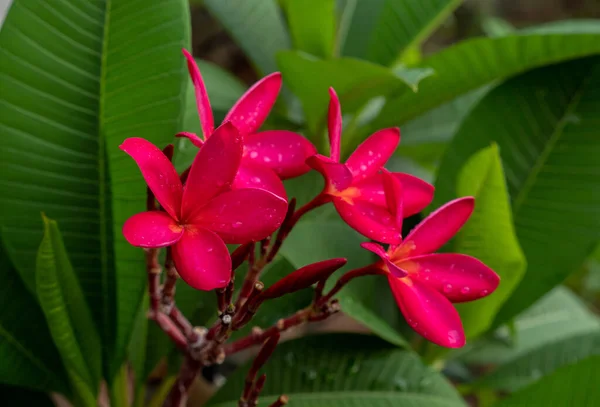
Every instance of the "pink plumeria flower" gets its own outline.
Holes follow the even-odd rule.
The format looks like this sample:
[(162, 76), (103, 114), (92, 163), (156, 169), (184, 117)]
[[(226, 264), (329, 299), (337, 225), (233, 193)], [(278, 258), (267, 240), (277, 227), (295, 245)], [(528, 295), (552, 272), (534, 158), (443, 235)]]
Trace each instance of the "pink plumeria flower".
[(179, 274), (191, 286), (200, 290), (210, 290), (223, 287), (229, 282), (231, 273), (231, 260), (225, 243), (243, 243), (260, 240), (270, 235), (282, 224), (287, 208), (286, 200), (270, 192), (260, 189), (229, 189), (239, 168), (242, 155), (242, 141), (236, 128), (230, 123), (226, 122), (214, 132), (212, 136), (200, 149), (193, 162), (184, 188), (175, 169), (167, 157), (156, 146), (141, 138), (127, 138), (120, 147), (136, 161), (144, 178), (164, 211), (152, 211), (139, 213), (128, 219), (123, 226), (123, 233), (127, 241), (132, 245), (145, 248), (158, 248), (172, 245), (172, 256)]
[[(330, 99), (328, 119), (328, 127), (330, 146), (330, 158), (319, 154), (308, 158), (307, 163), (324, 176), (326, 184), (323, 194), (332, 201), (337, 211), (346, 223), (360, 233), (371, 239), (387, 243), (400, 243), (401, 231), (395, 224), (386, 204), (381, 169), (389, 159), (400, 142), (400, 133), (398, 128), (391, 128), (380, 130), (369, 137), (353, 152), (345, 163), (340, 163), (340, 150), (342, 123), (340, 103), (334, 89), (330, 88)], [(421, 211), (432, 201), (434, 190), (433, 186), (418, 178), (404, 173), (393, 173), (394, 177), (401, 181), (404, 186), (404, 193), (402, 197), (404, 203), (403, 216), (407, 217)]]
[[(500, 278), (496, 273), (476, 258), (464, 254), (448, 253), (433, 253), (453, 237), (469, 218), (474, 208), (474, 197), (465, 197), (449, 202), (432, 213), (411, 231), (401, 244), (390, 246), (387, 251), (377, 243), (363, 243), (362, 247), (378, 255), (382, 260), (375, 265), (386, 274), (395, 299), (408, 324), (423, 337), (441, 346), (452, 348), (462, 347), (465, 343), (465, 336), (459, 315), (452, 303), (473, 301), (491, 294), (499, 284)], [(401, 222), (401, 216), (397, 216), (402, 205), (401, 200), (397, 199), (401, 186), (388, 179), (386, 183), (386, 193), (394, 191), (395, 197), (389, 197), (397, 222)]]
[[(281, 73), (275, 72), (258, 81), (238, 100), (227, 114), (224, 121), (230, 121), (239, 131), (243, 141), (242, 162), (232, 186), (234, 189), (247, 188), (260, 188), (265, 189), (285, 198), (286, 192), (281, 180), (300, 176), (311, 169), (305, 163), (306, 158), (316, 153), (316, 148), (302, 135), (287, 130), (271, 130), (256, 133), (267, 117), (275, 103), (282, 85)], [(194, 86), (198, 111), (204, 137), (209, 138), (213, 132), (214, 120), (207, 92), (199, 69), (194, 59), (187, 51), (183, 50)], [(193, 133), (184, 132), (177, 135), (187, 138), (199, 148), (204, 141)]]

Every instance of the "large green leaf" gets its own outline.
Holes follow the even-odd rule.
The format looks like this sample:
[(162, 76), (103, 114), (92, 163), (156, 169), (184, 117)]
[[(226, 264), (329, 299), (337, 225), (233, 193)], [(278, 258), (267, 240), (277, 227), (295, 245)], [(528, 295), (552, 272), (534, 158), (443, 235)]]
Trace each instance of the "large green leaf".
[(455, 197), (454, 187), (459, 169), (464, 161), (479, 149), (494, 141), (498, 144), (511, 198), (517, 236), (527, 260), (527, 272), (517, 288), (498, 314), (495, 322), (496, 326), (516, 315), (560, 282), (583, 262), (600, 238), (600, 195), (596, 193), (600, 188), (600, 145), (597, 141), (600, 124), (595, 108), (600, 102), (598, 90), (600, 86), (600, 58), (588, 58), (532, 71), (509, 81), (490, 92), (470, 114), (457, 133), (440, 166), (436, 188), (435, 206)]
[(205, 6), (223, 25), (263, 75), (276, 71), (276, 65), (274, 57), (276, 52), (290, 48), (289, 35), (278, 6), (276, 0), (204, 0)]
[(126, 137), (142, 136), (159, 145), (165, 145), (181, 127), (187, 80), (185, 61), (180, 48), (188, 46), (189, 26), (188, 2), (184, 0), (148, 0), (141, 5), (124, 0), (105, 1), (61, 0), (15, 0), (0, 32), (1, 73), (3, 84), (0, 106), (0, 126), (4, 135), (0, 148), (0, 223), (8, 252), (29, 288), (33, 289), (35, 252), (41, 236), (40, 212), (44, 211), (61, 225), (66, 246), (99, 329), (103, 333), (110, 371), (114, 373), (122, 361), (145, 285), (143, 252), (128, 245), (121, 234), (122, 223), (131, 215), (144, 209), (146, 187), (133, 161), (117, 148)]
[(560, 407), (579, 406), (596, 406), (600, 404), (600, 392), (597, 388), (598, 378), (600, 374), (600, 356), (594, 356), (570, 366), (565, 366), (531, 386), (520, 391), (498, 404), (498, 407), (525, 406), (540, 406), (544, 405)]
[(328, 88), (333, 86), (341, 99), (342, 108), (344, 113), (353, 112), (364, 106), (371, 99), (378, 96), (388, 95), (402, 89), (412, 92), (416, 90), (421, 80), (433, 74), (433, 70), (426, 68), (408, 70), (399, 68), (394, 70), (365, 61), (351, 58), (342, 58), (330, 60), (320, 60), (303, 53), (291, 51), (283, 51), (278, 54), (277, 61), (285, 82), (302, 103), (308, 126), (314, 139), (320, 126), (324, 127), (329, 97)]
[(334, 47), (335, 27), (336, 25), (335, 0), (286, 0), (285, 7), (288, 22), (293, 43), (295, 49), (309, 53), (319, 57), (327, 58), (331, 57)]
[(45, 391), (53, 391), (68, 394), (67, 376), (63, 366), (58, 352), (47, 327), (44, 315), (37, 301), (27, 289), (10, 261), (1, 244), (0, 245), (0, 303), (0, 364), (0, 383)]
[(430, 67), (436, 72), (436, 76), (423, 82), (419, 87), (419, 92), (415, 93), (398, 88), (396, 96), (387, 102), (377, 118), (372, 124), (373, 129), (402, 124), (458, 96), (498, 79), (509, 77), (537, 67), (599, 53), (600, 43), (596, 40), (600, 32), (600, 23), (596, 22), (574, 27), (555, 27), (551, 30), (532, 32), (524, 32), (517, 35), (495, 38), (478, 38), (465, 41), (423, 60), (417, 67)]
[[(351, 269), (364, 266), (373, 261), (372, 255), (358, 246), (364, 239), (339, 219), (313, 219), (300, 222), (288, 237), (282, 248), (282, 254), (294, 267), (298, 268), (310, 263), (338, 257), (345, 257), (349, 262), (342, 270), (347, 271)], [(401, 335), (377, 311), (380, 298), (377, 291), (379, 276), (360, 277), (349, 284), (336, 296), (339, 300), (343, 312), (372, 330), (373, 333), (390, 342), (397, 345), (407, 345)], [(328, 281), (328, 288), (334, 283), (335, 277), (340, 275), (339, 271)], [(388, 306), (397, 307), (393, 301)]]
[(460, 172), (456, 189), (458, 196), (474, 196), (476, 200), (475, 211), (454, 240), (452, 251), (466, 254), (476, 257), (494, 270), (501, 278), (500, 284), (494, 293), (476, 302), (457, 304), (467, 337), (472, 338), (486, 331), (492, 323), (497, 312), (513, 291), (523, 276), (526, 266), (526, 261), (515, 234), (509, 198), (500, 156), (496, 144), (479, 151), (469, 159)]
[[(334, 405), (347, 406), (464, 406), (464, 403), (450, 383), (440, 374), (423, 364), (417, 355), (409, 351), (396, 349), (376, 338), (360, 335), (335, 334), (304, 338), (280, 344), (263, 369), (267, 376), (266, 384), (263, 391), (263, 396), (277, 396), (282, 393), (290, 396), (290, 406), (330, 406)], [(244, 386), (244, 379), (248, 366), (244, 366), (234, 373), (213, 399), (213, 403), (238, 399)]]
[[(488, 340), (481, 343), (461, 358), (468, 363), (481, 365), (494, 364), (498, 366), (476, 384), (481, 387), (491, 387), (511, 391), (524, 387), (566, 364), (571, 364), (592, 355), (600, 355), (600, 320), (573, 294), (567, 289), (561, 287), (554, 290), (521, 316), (516, 319), (514, 344), (508, 345)], [(506, 330), (500, 331), (506, 335)]]
[(82, 291), (67, 254), (58, 226), (56, 222), (44, 217), (45, 232), (38, 252), (36, 264), (36, 284), (37, 294), (53, 339), (59, 351), (76, 393), (83, 400), (90, 399), (94, 401), (101, 381), (102, 361), (102, 348), (100, 338), (93, 321), (91, 312), (86, 303)]
[(352, 2), (355, 6), (350, 25), (343, 48), (343, 55), (364, 58), (383, 65), (389, 65), (398, 59), (402, 52), (407, 49), (418, 45), (428, 37), (461, 2), (461, 0), (356, 0)]

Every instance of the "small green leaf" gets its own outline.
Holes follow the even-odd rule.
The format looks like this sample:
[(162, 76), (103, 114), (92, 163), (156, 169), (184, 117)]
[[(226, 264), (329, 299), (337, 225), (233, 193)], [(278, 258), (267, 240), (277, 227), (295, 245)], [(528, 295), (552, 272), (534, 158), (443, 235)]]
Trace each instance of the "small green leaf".
[(342, 108), (345, 113), (354, 112), (365, 105), (372, 98), (391, 94), (402, 89), (407, 89), (410, 93), (417, 86), (420, 80), (431, 72), (426, 68), (416, 70), (406, 71), (400, 70), (396, 73), (390, 69), (361, 60), (349, 58), (344, 58), (329, 60), (320, 60), (305, 54), (289, 51), (277, 54), (277, 61), (285, 82), (302, 103), (308, 126), (314, 139), (320, 126), (324, 126), (329, 98), (328, 87), (334, 87), (341, 101)]
[[(448, 406), (465, 406), (464, 402), (453, 387), (443, 376), (424, 364), (417, 355), (410, 351), (395, 348), (377, 338), (363, 335), (334, 334), (302, 338), (280, 344), (263, 369), (267, 379), (262, 395), (266, 398), (286, 393), (290, 398), (290, 406), (361, 406), (385, 407), (409, 405), (417, 407)], [(238, 398), (244, 386), (244, 378), (249, 366), (243, 366), (232, 375), (211, 401), (211, 405)]]
[(590, 357), (575, 364), (563, 367), (529, 387), (522, 389), (498, 404), (497, 407), (528, 406), (595, 406), (600, 405), (600, 392), (597, 388), (600, 371), (600, 355)]
[(205, 7), (219, 20), (256, 66), (262, 75), (276, 71), (276, 65), (274, 57), (276, 52), (290, 48), (290, 41), (283, 17), (275, 0), (204, 0)]
[(525, 272), (526, 261), (518, 243), (514, 228), (508, 193), (497, 145), (493, 144), (473, 155), (465, 164), (458, 177), (457, 196), (474, 196), (476, 201), (475, 210), (473, 214), (454, 240), (453, 252), (468, 254), (477, 258), (494, 270), (501, 278), (500, 285), (494, 293), (476, 302), (457, 304), (456, 308), (459, 310), (467, 338), (473, 338), (484, 332), (490, 327), (497, 312), (513, 291)]
[(399, 65), (393, 68), (393, 72), (401, 79), (410, 86), (414, 93), (418, 91), (418, 84), (424, 79), (434, 74), (434, 70), (430, 68), (408, 68), (403, 65)]
[(335, 0), (287, 0), (285, 9), (287, 14), (287, 18), (293, 42), (294, 48), (323, 58), (328, 58), (332, 56), (334, 44), (336, 16), (335, 4)]
[(80, 286), (67, 255), (57, 223), (43, 216), (45, 231), (38, 253), (36, 265), (36, 287), (39, 301), (46, 316), (46, 320), (55, 343), (60, 353), (74, 389), (83, 402), (94, 400), (100, 383), (102, 366), (101, 357), (101, 342), (95, 327), (90, 310), (85, 300)]

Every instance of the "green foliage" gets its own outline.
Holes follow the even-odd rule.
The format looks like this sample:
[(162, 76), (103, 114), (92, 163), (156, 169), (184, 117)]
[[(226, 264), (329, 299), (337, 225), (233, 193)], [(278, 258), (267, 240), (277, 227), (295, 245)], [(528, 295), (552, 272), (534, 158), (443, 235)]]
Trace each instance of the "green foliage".
[(384, 65), (390, 65), (398, 59), (404, 51), (412, 47), (418, 46), (435, 30), (454, 9), (460, 5), (461, 0), (357, 0), (350, 2), (352, 6), (352, 18), (349, 30), (346, 36), (343, 49), (343, 55), (363, 58)]
[(525, 272), (526, 260), (520, 248), (515, 234), (507, 189), (501, 161), (497, 146), (495, 144), (474, 154), (465, 164), (458, 175), (457, 196), (474, 196), (476, 200), (475, 210), (470, 219), (455, 238), (452, 251), (467, 254), (477, 258), (493, 269), (501, 277), (501, 283), (494, 293), (476, 302), (457, 304), (461, 317), (467, 338), (472, 338), (484, 332), (490, 327), (497, 312), (513, 291)]
[(581, 361), (573, 365), (565, 366), (531, 386), (520, 391), (498, 404), (498, 407), (543, 405), (564, 406), (594, 406), (600, 404), (600, 393), (597, 389), (597, 379), (600, 372), (600, 356), (595, 356)]
[(389, 126), (400, 125), (456, 97), (496, 80), (509, 77), (537, 67), (599, 53), (600, 45), (597, 40), (600, 29), (600, 23), (583, 25), (578, 30), (571, 27), (554, 27), (546, 32), (527, 32), (517, 35), (495, 38), (480, 38), (467, 40), (424, 59), (417, 67), (428, 67), (437, 72), (435, 76), (424, 81), (420, 86), (418, 94), (400, 89), (386, 104), (372, 124), (370, 128), (380, 128)]
[(276, 71), (275, 55), (278, 51), (290, 48), (290, 42), (289, 35), (282, 16), (275, 0), (205, 0), (204, 5), (223, 25), (246, 53), (259, 71), (263, 74), (267, 74)]
[[(362, 335), (337, 335), (323, 335), (300, 339), (280, 344), (261, 372), (267, 375), (266, 384), (262, 394), (266, 396), (277, 396), (284, 393), (290, 397), (290, 405), (313, 407), (337, 405), (385, 407), (398, 405), (423, 406), (465, 406), (464, 402), (449, 383), (438, 373), (423, 364), (417, 355), (409, 351), (396, 349), (376, 338)], [(230, 378), (226, 384), (215, 396), (210, 405), (227, 406), (236, 404), (223, 402), (236, 399), (243, 389), (247, 366), (239, 369)]]
[(507, 180), (517, 236), (527, 260), (527, 272), (517, 288), (496, 317), (495, 327), (513, 317), (560, 282), (583, 262), (598, 241), (600, 226), (600, 201), (594, 192), (600, 188), (599, 167), (600, 146), (597, 142), (597, 127), (594, 107), (599, 103), (597, 89), (600, 83), (600, 64), (598, 58), (589, 58), (537, 70), (513, 79), (491, 91), (470, 114), (461, 127), (447, 151), (438, 173), (435, 202), (436, 206), (456, 196), (454, 190), (457, 174), (464, 161), (479, 149), (494, 141), (498, 144)]
[(332, 56), (334, 46), (335, 30), (335, 0), (286, 0), (286, 8), (287, 18), (293, 42), (294, 48), (323, 58), (327, 58)]
[(113, 375), (122, 363), (145, 286), (143, 252), (127, 244), (121, 234), (121, 227), (126, 218), (144, 209), (146, 189), (135, 163), (117, 148), (126, 137), (140, 135), (159, 145), (165, 145), (181, 127), (182, 109), (185, 99), (185, 61), (179, 49), (188, 46), (189, 26), (188, 3), (184, 0), (152, 0), (144, 3), (148, 11), (142, 12), (125, 0), (83, 2), (76, 0), (31, 1), (15, 0), (4, 22), (0, 36), (3, 84), (0, 123), (4, 135), (0, 150), (3, 169), (0, 174), (0, 224), (7, 251), (30, 291), (34, 288), (34, 260), (42, 229), (39, 214), (44, 211), (61, 225), (66, 246), (98, 329), (103, 335), (107, 375)]
[(0, 301), (0, 361), (0, 382), (9, 385), (26, 387), (28, 392), (32, 389), (43, 391), (54, 391), (64, 394), (69, 394), (67, 382), (67, 375), (62, 364), (60, 357), (47, 326), (44, 315), (36, 299), (27, 289), (9, 259), (2, 245), (0, 245)]
[(36, 264), (36, 291), (52, 336), (61, 356), (77, 398), (86, 405), (94, 405), (101, 378), (101, 342), (75, 273), (67, 255), (60, 231), (55, 221), (43, 217), (45, 228), (44, 236), (38, 252)]

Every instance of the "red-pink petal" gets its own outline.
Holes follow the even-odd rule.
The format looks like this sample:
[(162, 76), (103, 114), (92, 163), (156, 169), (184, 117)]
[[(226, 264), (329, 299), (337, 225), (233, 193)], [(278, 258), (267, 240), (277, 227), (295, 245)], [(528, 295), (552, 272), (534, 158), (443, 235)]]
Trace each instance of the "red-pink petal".
[(461, 321), (458, 313), (448, 299), (434, 289), (428, 287), (419, 281), (413, 281), (408, 278), (404, 279), (388, 276), (388, 280), (396, 301), (408, 323), (415, 331), (433, 343), (450, 348), (459, 348), (465, 345), (465, 337)]
[(212, 135), (214, 128), (214, 120), (207, 92), (199, 69), (195, 61), (192, 56), (187, 50), (183, 49), (183, 53), (187, 60), (188, 70), (194, 86), (197, 108), (200, 120), (202, 130), (205, 140)]
[(346, 165), (338, 163), (327, 157), (317, 154), (306, 160), (307, 165), (319, 172), (324, 176), (327, 188), (336, 191), (341, 191), (349, 187), (352, 182), (352, 175), (346, 166)]
[[(403, 173), (391, 173), (394, 177), (398, 179), (402, 185), (402, 197), (403, 217), (405, 218), (418, 213), (426, 207), (433, 199), (434, 187), (428, 183), (414, 176)], [(356, 199), (364, 200), (379, 206), (386, 206), (387, 204), (383, 186), (383, 176), (381, 172), (365, 179), (360, 182), (352, 185), (360, 190), (360, 194)]]
[(199, 209), (220, 192), (230, 187), (236, 175), (240, 164), (242, 151), (242, 141), (236, 128), (230, 123), (226, 122), (218, 128), (200, 149), (192, 164), (183, 194), (182, 207), (182, 217), (186, 222), (190, 222)]
[(330, 158), (336, 162), (340, 162), (340, 147), (341, 143), (342, 121), (341, 109), (339, 99), (334, 89), (331, 87), (329, 88), (330, 100), (328, 111), (328, 131), (330, 146)]
[(195, 219), (196, 224), (215, 232), (227, 243), (243, 243), (261, 240), (270, 235), (280, 226), (284, 219), (287, 209), (287, 201), (267, 191), (259, 189), (238, 189), (226, 192), (214, 198), (204, 207)]
[(228, 120), (232, 122), (240, 132), (240, 134), (245, 135), (256, 132), (264, 122), (276, 101), (282, 84), (281, 74), (278, 71), (265, 77), (253, 85), (236, 103), (227, 114), (224, 120)]
[(392, 217), (387, 209), (364, 202), (355, 200), (351, 203), (344, 199), (336, 197), (333, 201), (335, 207), (342, 219), (351, 227), (366, 237), (383, 243), (398, 244), (401, 240), (401, 231), (395, 227)]
[(309, 171), (310, 167), (306, 163), (307, 158), (317, 153), (316, 148), (304, 137), (300, 134), (284, 130), (271, 130), (247, 135), (244, 139), (244, 150), (243, 157), (260, 165), (269, 167), (278, 174), (281, 179), (286, 179), (299, 176)]
[(287, 198), (285, 188), (281, 180), (274, 171), (267, 167), (255, 164), (249, 160), (243, 159), (239, 168), (236, 176), (232, 185), (232, 189), (243, 189), (247, 188), (262, 189), (266, 190), (286, 200)]
[(398, 267), (410, 273), (412, 279), (416, 279), (435, 289), (453, 302), (463, 302), (475, 300), (489, 295), (499, 286), (500, 278), (496, 273), (479, 260), (468, 255), (451, 253), (443, 253), (441, 254), (432, 254), (412, 257), (397, 263)]
[(231, 259), (226, 245), (218, 235), (208, 230), (196, 227), (186, 227), (185, 232), (181, 238), (172, 248), (172, 254), (175, 265), (180, 276), (187, 284), (196, 289), (206, 291), (224, 287), (228, 284), (231, 274)]
[(145, 139), (139, 138), (128, 138), (120, 145), (120, 149), (124, 151), (134, 159), (139, 167), (146, 182), (160, 204), (174, 219), (179, 219), (182, 199), (182, 184), (178, 175), (173, 165), (160, 149)]
[(180, 132), (175, 135), (175, 137), (181, 137), (189, 139), (192, 143), (195, 146), (199, 148), (203, 146), (204, 142), (199, 136), (194, 133), (188, 132)]
[(136, 214), (131, 217), (124, 223), (122, 231), (125, 238), (131, 245), (146, 248), (154, 248), (165, 247), (173, 244), (179, 240), (183, 233), (183, 228), (177, 224), (173, 218), (165, 212), (157, 211), (150, 211)]
[(432, 253), (438, 249), (454, 236), (469, 218), (474, 208), (474, 198), (470, 197), (464, 197), (449, 202), (433, 212), (412, 230), (392, 256), (393, 261), (409, 257)]
[(401, 232), (403, 221), (403, 201), (402, 199), (404, 194), (402, 185), (398, 179), (392, 174), (386, 170), (383, 171), (383, 183), (386, 199), (387, 207), (394, 218), (395, 225)]
[(353, 175), (355, 183), (377, 173), (382, 166), (386, 163), (393, 153), (400, 141), (400, 133), (398, 128), (389, 128), (378, 131), (365, 140), (351, 155), (347, 160), (346, 164)]
[(366, 243), (361, 243), (361, 247), (372, 252), (381, 258), (385, 266), (387, 266), (387, 271), (396, 277), (401, 278), (407, 276), (407, 272), (401, 269), (391, 262), (388, 255), (381, 245), (376, 243), (368, 242), (364, 242)]

